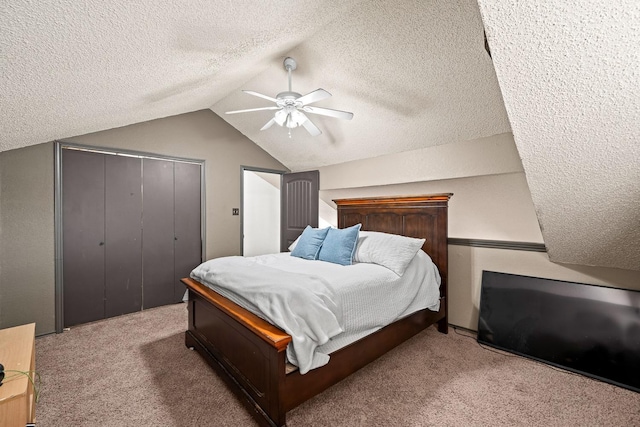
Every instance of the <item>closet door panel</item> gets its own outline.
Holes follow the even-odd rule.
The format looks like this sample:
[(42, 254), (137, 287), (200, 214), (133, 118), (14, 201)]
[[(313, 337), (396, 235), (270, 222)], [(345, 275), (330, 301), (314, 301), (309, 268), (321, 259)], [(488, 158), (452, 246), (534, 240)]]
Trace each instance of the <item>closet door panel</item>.
[(182, 301), (186, 287), (180, 282), (181, 278), (188, 277), (191, 271), (202, 262), (201, 223), (201, 168), (199, 164), (184, 163), (176, 162), (175, 167), (175, 253), (174, 302)]
[(105, 267), (104, 263), (105, 239), (104, 227), (105, 197), (105, 155), (75, 150), (62, 150), (63, 233), (63, 306), (64, 326), (68, 327), (105, 318)]
[(105, 233), (106, 237), (105, 254), (106, 305), (105, 310), (106, 318), (142, 310), (142, 238), (141, 159), (129, 157), (108, 155), (106, 159), (105, 200)]
[(143, 308), (149, 308), (172, 303), (174, 299), (174, 162), (151, 159), (143, 159), (143, 268)]

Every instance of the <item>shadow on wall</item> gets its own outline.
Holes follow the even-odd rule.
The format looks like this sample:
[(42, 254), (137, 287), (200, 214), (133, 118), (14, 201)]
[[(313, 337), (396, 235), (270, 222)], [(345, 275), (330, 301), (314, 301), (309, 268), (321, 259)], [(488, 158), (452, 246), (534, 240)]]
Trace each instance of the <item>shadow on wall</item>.
[(570, 264), (557, 263), (557, 265), (567, 269), (595, 279), (595, 281), (588, 280), (588, 278), (581, 278), (580, 281), (592, 284), (593, 281), (596, 284), (604, 282), (604, 286), (626, 289), (640, 290), (640, 271), (612, 268), (608, 268)]

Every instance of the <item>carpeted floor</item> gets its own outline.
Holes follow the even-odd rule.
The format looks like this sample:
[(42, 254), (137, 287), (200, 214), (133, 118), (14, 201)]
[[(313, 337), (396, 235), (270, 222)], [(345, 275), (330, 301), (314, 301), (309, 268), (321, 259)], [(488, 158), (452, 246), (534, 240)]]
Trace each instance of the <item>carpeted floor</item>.
[[(564, 372), (530, 360), (481, 348), (475, 340), (451, 331), (448, 335), (439, 334), (434, 328), (430, 328), (333, 387), (290, 412), (287, 418), (288, 426), (525, 426), (640, 426), (640, 394), (574, 374)], [(254, 426), (254, 422), (242, 405), (199, 355), (183, 346), (187, 321), (185, 304), (177, 304), (76, 327), (62, 334), (46, 336), (36, 339), (36, 365), (41, 377), (39, 402), (36, 407), (37, 425), (42, 427), (73, 426)]]

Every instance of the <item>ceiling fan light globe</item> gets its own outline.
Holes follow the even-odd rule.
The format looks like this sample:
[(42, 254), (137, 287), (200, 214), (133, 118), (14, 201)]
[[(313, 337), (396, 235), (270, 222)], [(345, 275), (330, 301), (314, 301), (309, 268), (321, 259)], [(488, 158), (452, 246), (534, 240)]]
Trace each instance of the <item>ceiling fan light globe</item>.
[(288, 114), (287, 116), (286, 123), (286, 127), (290, 129), (297, 127), (296, 121), (292, 120), (291, 114)]
[(292, 119), (290, 120), (294, 122), (296, 126), (299, 126), (303, 124), (307, 119), (307, 117), (302, 113), (296, 109), (295, 109), (290, 112), (290, 118)]
[(285, 110), (280, 110), (275, 113), (274, 118), (275, 122), (280, 126), (284, 126), (286, 119), (287, 121), (288, 114)]

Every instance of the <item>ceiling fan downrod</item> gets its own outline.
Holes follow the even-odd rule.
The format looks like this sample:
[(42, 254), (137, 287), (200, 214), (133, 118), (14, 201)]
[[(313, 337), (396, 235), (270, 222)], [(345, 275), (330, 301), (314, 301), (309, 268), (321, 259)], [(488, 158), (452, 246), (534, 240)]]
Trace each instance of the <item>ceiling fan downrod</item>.
[(296, 69), (297, 65), (296, 60), (290, 57), (286, 57), (284, 60), (283, 64), (285, 69), (288, 73), (288, 91), (292, 93), (292, 71)]

